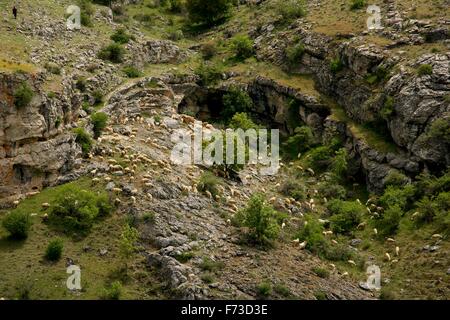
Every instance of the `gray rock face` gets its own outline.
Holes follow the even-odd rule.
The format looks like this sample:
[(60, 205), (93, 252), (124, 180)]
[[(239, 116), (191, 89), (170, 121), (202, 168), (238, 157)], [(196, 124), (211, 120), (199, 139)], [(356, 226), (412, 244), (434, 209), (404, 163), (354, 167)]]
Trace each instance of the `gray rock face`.
[(149, 40), (143, 43), (134, 43), (129, 45), (129, 49), (132, 54), (129, 62), (142, 68), (147, 63), (153, 64), (168, 63), (178, 63), (184, 61), (187, 57), (187, 53), (183, 51), (177, 46), (173, 42), (166, 40)]
[[(80, 104), (79, 96), (75, 91), (71, 79), (63, 80), (61, 92), (53, 99), (49, 98), (40, 90), (44, 75), (38, 74), (34, 77), (22, 74), (0, 74), (0, 97), (0, 126), (0, 197), (5, 201), (11, 200), (10, 197), (14, 197), (33, 189), (41, 189), (43, 185), (47, 185), (55, 182), (59, 175), (70, 171), (75, 165), (75, 160), (80, 156), (81, 152), (70, 129), (77, 118)], [(13, 95), (19, 86), (26, 82), (34, 92), (33, 100), (27, 105), (22, 107), (15, 106)]]

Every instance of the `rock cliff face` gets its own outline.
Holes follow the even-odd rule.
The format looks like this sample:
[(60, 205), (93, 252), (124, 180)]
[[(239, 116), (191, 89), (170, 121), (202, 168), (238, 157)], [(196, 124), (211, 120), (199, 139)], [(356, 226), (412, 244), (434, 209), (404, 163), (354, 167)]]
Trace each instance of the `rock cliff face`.
[[(62, 91), (52, 98), (48, 97), (41, 88), (44, 75), (39, 73), (35, 75), (17, 74), (0, 74), (0, 182), (0, 199), (9, 200), (27, 192), (36, 191), (56, 180), (59, 175), (72, 169), (78, 156), (81, 152), (75, 141), (74, 135), (69, 130), (78, 118), (78, 111), (80, 104), (79, 98), (73, 87), (71, 79), (65, 80), (62, 84)], [(14, 92), (25, 82), (34, 92), (33, 98), (29, 104), (19, 108), (14, 104)]]
[[(305, 45), (305, 52), (298, 63), (297, 72), (312, 74), (320, 91), (335, 100), (352, 120), (361, 123), (380, 121), (385, 123), (393, 140), (398, 147), (405, 150), (413, 162), (421, 162), (429, 168), (444, 168), (450, 164), (448, 143), (442, 140), (431, 143), (427, 135), (433, 122), (438, 119), (448, 119), (450, 111), (448, 96), (450, 92), (450, 55), (446, 54), (427, 54), (412, 62), (398, 55), (388, 54), (386, 49), (373, 45), (359, 45), (357, 37), (339, 44), (330, 38), (313, 32), (303, 27), (298, 27), (291, 30), (273, 34), (270, 28), (262, 28), (263, 34), (253, 34), (259, 59), (269, 61), (287, 68), (285, 53), (287, 47), (299, 41)], [(380, 112), (388, 96), (393, 102), (393, 111), (388, 119), (380, 119)], [(421, 64), (432, 65), (433, 71), (432, 75), (418, 75), (416, 71)], [(367, 81), (368, 77), (374, 78), (378, 71), (386, 72), (386, 77), (377, 79), (375, 84)], [(341, 70), (333, 71), (330, 66), (332, 59), (342, 63)]]

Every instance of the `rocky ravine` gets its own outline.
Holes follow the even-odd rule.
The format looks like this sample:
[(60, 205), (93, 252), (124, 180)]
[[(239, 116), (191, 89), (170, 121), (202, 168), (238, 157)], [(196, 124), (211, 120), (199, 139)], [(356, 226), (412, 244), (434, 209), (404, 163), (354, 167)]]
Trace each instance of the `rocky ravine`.
[[(198, 193), (196, 184), (203, 170), (196, 166), (176, 166), (169, 160), (172, 147), (171, 133), (178, 128), (192, 130), (192, 125), (175, 111), (182, 96), (176, 95), (166, 83), (171, 77), (158, 79), (150, 78), (121, 88), (113, 94), (104, 110), (111, 116), (112, 122), (96, 146), (93, 157), (85, 162), (78, 173), (67, 176), (64, 181), (75, 179), (79, 175), (89, 173), (94, 177), (109, 182), (107, 188), (123, 201), (118, 200), (120, 211), (129, 214), (138, 222), (145, 212), (156, 212), (154, 223), (142, 223), (138, 224), (144, 249), (140, 252), (147, 257), (148, 268), (158, 268), (161, 277), (172, 291), (174, 296), (184, 298), (252, 298), (256, 296), (255, 285), (266, 279), (285, 285), (296, 297), (314, 300), (314, 294), (320, 291), (327, 292), (328, 299), (370, 299), (371, 294), (352, 284), (336, 269), (328, 279), (321, 279), (311, 269), (321, 264), (320, 260), (300, 249), (297, 244), (288, 241), (280, 244), (268, 255), (262, 255), (258, 249), (242, 248), (238, 231), (227, 222), (227, 218), (239, 207), (244, 206), (253, 190), (272, 189), (284, 175), (269, 177), (259, 177), (255, 168), (248, 168), (242, 173), (243, 183), (227, 181), (223, 188), (221, 197), (228, 200), (223, 204)], [(203, 256), (210, 257), (213, 261), (226, 262), (219, 277), (214, 283), (207, 285), (199, 279), (202, 271), (197, 267)], [(299, 223), (305, 205), (301, 203), (288, 204), (281, 199), (279, 205), (292, 212), (288, 224), (292, 227)], [(198, 253), (189, 264), (181, 264), (175, 257), (194, 250)], [(142, 113), (161, 116), (161, 125), (156, 124), (153, 118), (141, 117)], [(124, 157), (127, 167), (117, 165), (116, 157)], [(110, 182), (113, 176), (116, 182)]]

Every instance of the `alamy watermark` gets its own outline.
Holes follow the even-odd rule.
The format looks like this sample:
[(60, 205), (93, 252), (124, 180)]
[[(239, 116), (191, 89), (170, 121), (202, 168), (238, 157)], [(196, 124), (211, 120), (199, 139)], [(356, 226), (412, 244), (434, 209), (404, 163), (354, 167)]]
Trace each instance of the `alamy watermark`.
[(367, 22), (367, 26), (368, 30), (378, 30), (383, 29), (382, 25), (381, 24), (381, 9), (379, 6), (375, 5), (369, 5), (366, 12), (371, 15), (368, 17)]
[(77, 29), (81, 29), (81, 12), (80, 7), (79, 7), (75, 5), (71, 5), (66, 9), (66, 13), (70, 15), (67, 19), (66, 22), (67, 29), (72, 30)]
[(75, 265), (71, 265), (67, 268), (66, 273), (71, 275), (67, 278), (66, 284), (67, 288), (72, 291), (75, 290), (81, 290), (81, 270), (79, 266)]
[(258, 165), (259, 175), (273, 175), (278, 172), (280, 159), (279, 154), (279, 129), (249, 129), (245, 131), (242, 129), (227, 129), (223, 131), (216, 129), (212, 129), (204, 128), (201, 121), (194, 121), (193, 133), (186, 129), (179, 129), (174, 131), (171, 137), (171, 141), (175, 143), (171, 153), (171, 161), (176, 164), (181, 165), (190, 165), (194, 164), (207, 166), (218, 165)]

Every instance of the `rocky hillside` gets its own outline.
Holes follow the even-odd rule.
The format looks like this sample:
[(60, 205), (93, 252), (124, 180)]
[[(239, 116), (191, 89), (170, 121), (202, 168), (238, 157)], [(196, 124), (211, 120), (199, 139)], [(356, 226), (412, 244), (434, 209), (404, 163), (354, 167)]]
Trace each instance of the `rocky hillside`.
[[(100, 1), (80, 0), (82, 29), (67, 30), (65, 10), (71, 3), (64, 0), (29, 1), (18, 5), (18, 19), (14, 20), (6, 4), (1, 4), (0, 40), (7, 45), (0, 50), (0, 221), (0, 297), (43, 299), (146, 299), (163, 298), (228, 299), (391, 299), (414, 298), (449, 299), (449, 229), (450, 101), (449, 2), (444, 0), (427, 4), (406, 0), (380, 1), (382, 30), (367, 31), (365, 1), (243, 1), (231, 7), (228, 15), (207, 27), (197, 24), (185, 1), (113, 1), (110, 9)], [(281, 168), (276, 176), (259, 176), (257, 166), (250, 165), (228, 171), (220, 166), (179, 166), (170, 161), (174, 132), (183, 128), (192, 135), (196, 118), (209, 130), (240, 126), (274, 128), (281, 130)], [(82, 291), (68, 291), (65, 286), (67, 265), (79, 265), (83, 275)], [(261, 198), (261, 212), (271, 212), (261, 235), (258, 227), (245, 221)], [(366, 267), (375, 264), (381, 268), (382, 291), (367, 289)], [(46, 245), (56, 238), (63, 243), (62, 255), (52, 261)], [(21, 233), (13, 233), (16, 225), (23, 225)]]

